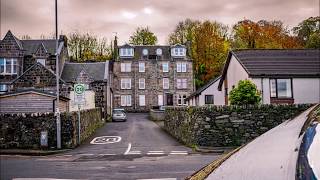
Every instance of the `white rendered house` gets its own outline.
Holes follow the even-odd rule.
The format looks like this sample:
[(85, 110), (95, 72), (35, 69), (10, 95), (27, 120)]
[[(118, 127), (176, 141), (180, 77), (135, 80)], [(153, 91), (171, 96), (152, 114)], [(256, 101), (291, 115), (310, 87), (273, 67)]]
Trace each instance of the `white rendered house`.
[(218, 88), (221, 92), (225, 91), (224, 96), (225, 104), (228, 105), (228, 96), (231, 90), (237, 85), (240, 80), (248, 79), (254, 82), (260, 92), (261, 92), (263, 104), (288, 104), (319, 103), (320, 99), (320, 50), (312, 49), (252, 49), (248, 50), (240, 50), (230, 51), (219, 82)]

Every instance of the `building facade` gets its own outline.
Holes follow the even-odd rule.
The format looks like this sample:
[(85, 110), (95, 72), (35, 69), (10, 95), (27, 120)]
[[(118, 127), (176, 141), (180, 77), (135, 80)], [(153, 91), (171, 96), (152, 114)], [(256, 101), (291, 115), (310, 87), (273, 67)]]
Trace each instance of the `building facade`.
[(169, 46), (132, 46), (127, 44), (123, 46), (117, 46), (116, 50), (117, 54), (113, 63), (113, 73), (114, 107), (120, 107), (130, 111), (147, 111), (152, 108), (156, 108), (159, 106), (180, 106), (187, 105), (186, 98), (194, 91), (193, 71), (192, 60), (189, 58), (186, 46), (181, 45)]
[(221, 77), (220, 76), (210, 80), (207, 84), (203, 86), (198, 89), (187, 98), (188, 104), (190, 106), (195, 106), (214, 105), (225, 105), (224, 96), (224, 90), (223, 88), (220, 92), (218, 89), (219, 81)]
[(219, 82), (218, 89), (225, 92), (224, 94), (225, 104), (229, 105), (229, 93), (237, 85), (240, 80), (248, 79), (252, 81), (260, 92), (263, 104), (293, 104), (316, 103), (320, 103), (320, 51), (316, 49), (250, 49), (246, 50), (238, 50), (230, 51)]

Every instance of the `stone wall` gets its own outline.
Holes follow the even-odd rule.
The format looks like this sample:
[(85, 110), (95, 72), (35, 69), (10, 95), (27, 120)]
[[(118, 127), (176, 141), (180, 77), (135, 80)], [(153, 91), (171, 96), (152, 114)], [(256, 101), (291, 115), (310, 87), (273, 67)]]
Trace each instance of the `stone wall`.
[[(41, 148), (40, 145), (40, 137), (41, 131), (48, 131), (48, 148), (52, 149), (56, 148), (56, 118), (53, 113), (45, 113), (41, 114), (36, 113), (32, 114), (0, 114), (0, 149), (13, 148), (20, 148), (37, 149)], [(61, 113), (61, 134), (62, 148), (72, 148), (77, 145), (78, 133), (78, 120), (77, 112), (71, 113)], [(99, 127), (105, 122), (102, 120), (101, 111), (100, 107), (99, 108), (81, 111), (81, 141), (83, 141), (87, 138)]]
[(158, 110), (150, 109), (149, 115), (150, 115), (151, 120), (156, 121), (163, 121), (164, 119), (165, 112), (160, 110)]
[(283, 122), (294, 117), (303, 111), (310, 107), (310, 105), (262, 105), (260, 106), (242, 107), (226, 106), (189, 107), (171, 108), (166, 109), (164, 127), (170, 134), (182, 142), (188, 145), (207, 146), (238, 146), (247, 142), (255, 138)]

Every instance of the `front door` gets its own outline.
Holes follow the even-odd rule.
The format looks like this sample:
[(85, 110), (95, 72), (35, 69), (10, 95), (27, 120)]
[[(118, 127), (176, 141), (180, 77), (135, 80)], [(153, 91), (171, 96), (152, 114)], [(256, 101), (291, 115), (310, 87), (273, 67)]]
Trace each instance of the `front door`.
[(166, 94), (166, 100), (167, 104), (165, 105), (169, 106), (173, 106), (173, 94)]

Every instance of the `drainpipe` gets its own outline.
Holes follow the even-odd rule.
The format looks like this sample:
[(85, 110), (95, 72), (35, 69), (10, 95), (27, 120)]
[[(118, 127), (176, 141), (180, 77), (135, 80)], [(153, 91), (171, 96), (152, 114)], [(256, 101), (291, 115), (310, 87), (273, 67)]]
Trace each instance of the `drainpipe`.
[(263, 88), (264, 90), (263, 83), (263, 78), (261, 78), (261, 94), (262, 104), (264, 104), (264, 91)]

